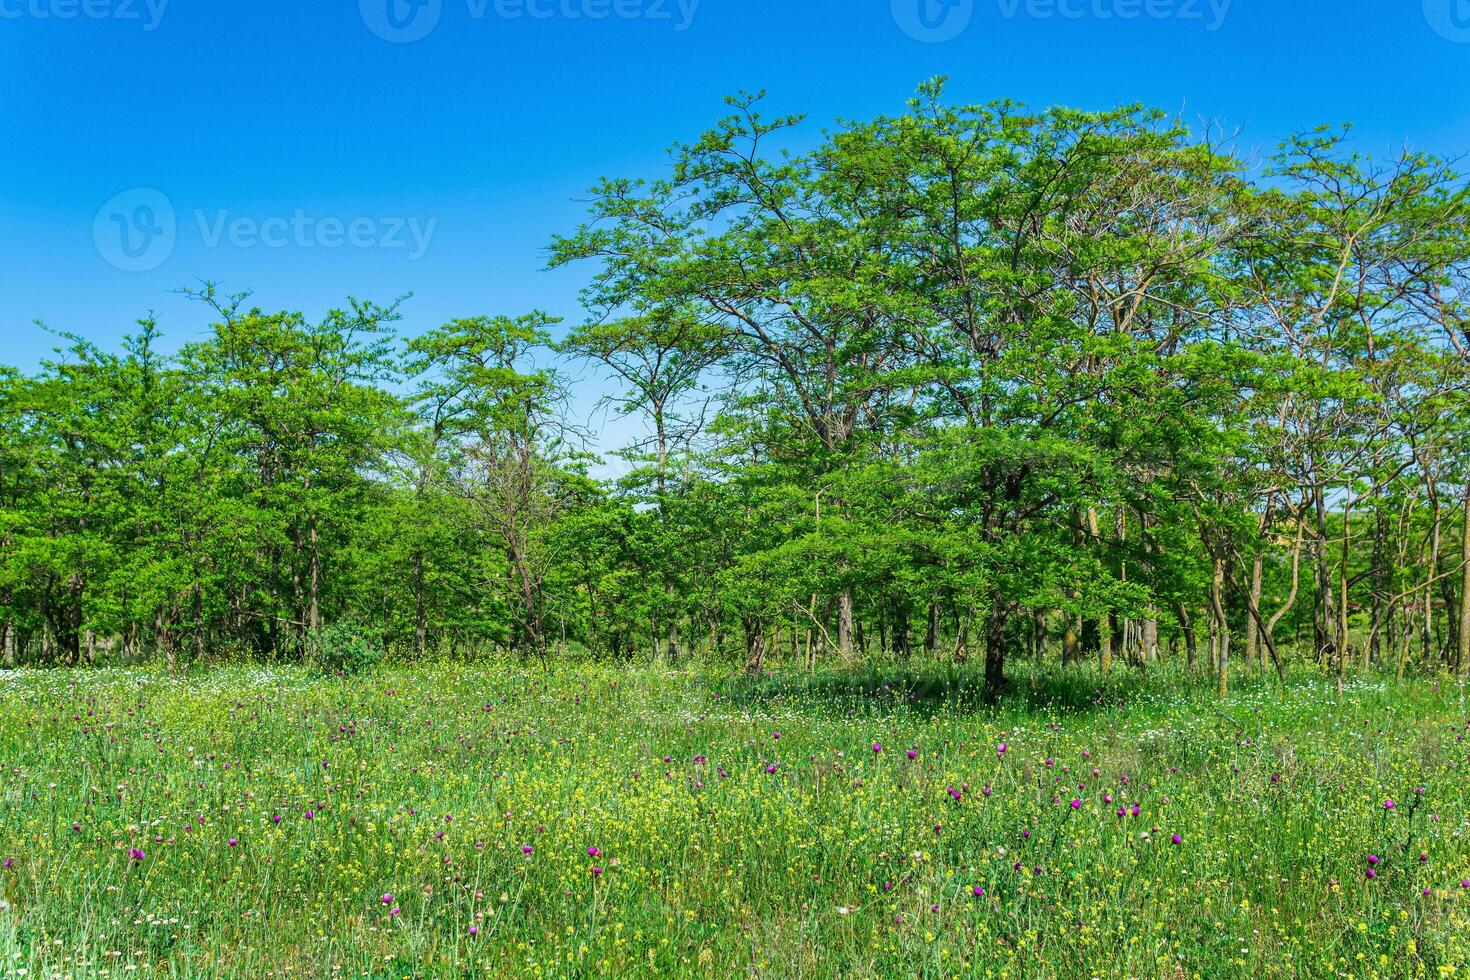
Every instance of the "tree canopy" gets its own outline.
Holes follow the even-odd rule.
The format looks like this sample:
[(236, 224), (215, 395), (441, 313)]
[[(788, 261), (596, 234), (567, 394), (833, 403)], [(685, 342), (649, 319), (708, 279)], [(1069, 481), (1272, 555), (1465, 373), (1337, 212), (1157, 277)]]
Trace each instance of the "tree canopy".
[[(1007, 657), (1028, 656), (1144, 667), (1172, 654), (1214, 674), (1224, 695), (1233, 672), (1311, 662), (1342, 677), (1359, 667), (1470, 671), (1470, 188), (1445, 160), (1412, 151), (1377, 160), (1354, 150), (1347, 130), (1298, 134), (1258, 166), (1223, 141), (1142, 106), (1100, 112), (952, 103), (934, 80), (899, 113), (811, 134), (799, 117), (764, 117), (760, 95), (731, 98), (729, 116), (673, 154), (666, 174), (599, 183), (586, 222), (551, 239), (550, 264), (584, 270), (583, 319), (568, 325), (547, 314), (475, 315), (401, 338), (403, 307), (353, 300), (316, 321), (205, 288), (195, 294), (214, 323), (208, 336), (164, 357), (151, 319), (113, 353), (69, 333), (38, 371), (0, 370), (0, 635), (5, 663), (68, 663), (157, 656), (178, 667), (225, 650), (262, 658), (303, 658), (328, 624), (349, 624), (379, 648), (413, 654), (501, 649), (527, 656), (726, 657), (756, 671), (771, 659), (978, 658), (990, 693), (1003, 690)], [(614, 409), (637, 419), (644, 434), (625, 447), (597, 446), (568, 409), (573, 364), (597, 369)]]

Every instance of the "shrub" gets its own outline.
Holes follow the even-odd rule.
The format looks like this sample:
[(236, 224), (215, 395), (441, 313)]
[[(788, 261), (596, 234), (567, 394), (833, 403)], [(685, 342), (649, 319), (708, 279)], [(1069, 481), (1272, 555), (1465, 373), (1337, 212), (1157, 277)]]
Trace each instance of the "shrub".
[(371, 669), (381, 660), (381, 651), (374, 637), (366, 627), (354, 621), (344, 620), (317, 629), (309, 636), (308, 653), (311, 664), (318, 670), (335, 675), (354, 675)]

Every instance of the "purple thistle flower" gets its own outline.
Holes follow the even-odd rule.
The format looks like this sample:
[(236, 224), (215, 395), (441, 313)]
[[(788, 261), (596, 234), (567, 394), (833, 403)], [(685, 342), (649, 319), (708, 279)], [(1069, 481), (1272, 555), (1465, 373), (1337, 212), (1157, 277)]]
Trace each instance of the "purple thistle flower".
[(144, 851), (138, 848), (130, 848), (129, 853), (130, 859), (136, 862), (143, 861), (146, 855)]
[(1171, 840), (1173, 844), (1178, 845), (1182, 844), (1182, 838), (1178, 833), (1171, 835)]

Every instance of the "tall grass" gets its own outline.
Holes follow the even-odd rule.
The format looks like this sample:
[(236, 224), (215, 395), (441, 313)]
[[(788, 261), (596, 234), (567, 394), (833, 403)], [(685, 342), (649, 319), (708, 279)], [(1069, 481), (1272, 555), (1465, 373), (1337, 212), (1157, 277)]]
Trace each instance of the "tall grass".
[(561, 976), (738, 971), (770, 976), (1439, 976), (1470, 968), (1470, 755), (1467, 691), (1451, 682), (1359, 680), (1340, 695), (1310, 676), (1248, 682), (1223, 705), (1184, 674), (1019, 673), (1009, 700), (985, 707), (969, 669), (880, 668), (863, 675), (779, 673), (753, 679), (706, 671), (442, 663), (380, 669), (336, 680), (289, 668), (222, 667), (184, 681), (148, 671), (0, 673), (0, 862), (0, 976)]

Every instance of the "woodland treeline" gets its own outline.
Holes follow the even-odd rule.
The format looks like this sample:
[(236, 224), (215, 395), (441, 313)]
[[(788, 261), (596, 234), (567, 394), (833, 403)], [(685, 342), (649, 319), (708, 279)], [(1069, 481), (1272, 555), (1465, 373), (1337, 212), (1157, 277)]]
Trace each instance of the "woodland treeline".
[[(499, 651), (533, 657), (724, 658), (754, 671), (776, 662), (855, 664), (874, 658), (975, 658), (998, 693), (1008, 656), (1098, 662), (1104, 672), (1173, 658), (1217, 676), (1221, 693), (1240, 670), (1470, 671), (1470, 192), (1450, 161), (1411, 151), (1369, 158), (1336, 129), (1297, 135), (1264, 160), (1139, 106), (1103, 112), (953, 105), (933, 81), (899, 114), (810, 134), (796, 118), (764, 118), (758, 96), (731, 99), (731, 116), (673, 153), (668, 172), (651, 180), (609, 179), (593, 189), (587, 223), (551, 240), (549, 264), (584, 269), (586, 322), (565, 325), (545, 314), (469, 317), (420, 333), (403, 330), (400, 306), (353, 301), (319, 321), (257, 309), (208, 285), (195, 292), (213, 330), (165, 357), (150, 319), (116, 352), (71, 334), (37, 372), (0, 371), (0, 634), (5, 664), (74, 664), (159, 657), (175, 668), (215, 655), (302, 658), (325, 631), (348, 629), (402, 655)], [(614, 480), (591, 454), (569, 379), (597, 374), (638, 433)]]

